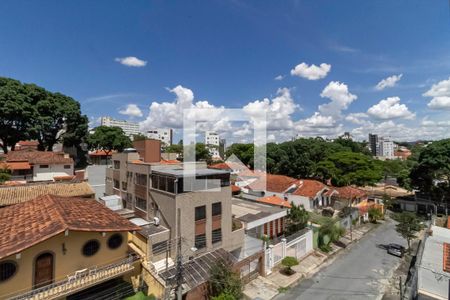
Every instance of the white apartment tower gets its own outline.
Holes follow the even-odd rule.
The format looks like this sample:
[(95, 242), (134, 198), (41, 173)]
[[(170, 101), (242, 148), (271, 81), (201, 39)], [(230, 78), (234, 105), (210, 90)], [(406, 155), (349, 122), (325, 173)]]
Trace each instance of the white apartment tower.
[(159, 128), (155, 129), (152, 129), (147, 131), (147, 137), (150, 138), (160, 140), (164, 146), (168, 146), (172, 145), (173, 139), (173, 130), (169, 128)]
[(137, 123), (123, 120), (119, 120), (113, 119), (114, 118), (107, 116), (103, 116), (105, 117), (101, 117), (101, 124), (102, 126), (113, 127), (119, 127), (123, 130), (125, 134), (131, 138), (133, 138), (133, 135), (136, 135), (142, 133), (139, 129), (139, 124)]
[(210, 153), (212, 157), (220, 157), (219, 147), (220, 145), (220, 138), (218, 134), (216, 132), (212, 131), (206, 131), (205, 134), (205, 145), (209, 150)]
[(388, 158), (394, 158), (394, 142), (389, 138), (380, 138), (379, 143), (379, 156), (385, 157)]

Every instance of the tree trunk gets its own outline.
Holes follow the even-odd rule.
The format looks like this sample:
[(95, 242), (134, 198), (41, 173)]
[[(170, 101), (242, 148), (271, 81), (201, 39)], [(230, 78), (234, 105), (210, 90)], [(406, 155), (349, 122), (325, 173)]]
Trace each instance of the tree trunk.
[(4, 153), (7, 154), (8, 153), (7, 144), (3, 142), (2, 141), (1, 147)]

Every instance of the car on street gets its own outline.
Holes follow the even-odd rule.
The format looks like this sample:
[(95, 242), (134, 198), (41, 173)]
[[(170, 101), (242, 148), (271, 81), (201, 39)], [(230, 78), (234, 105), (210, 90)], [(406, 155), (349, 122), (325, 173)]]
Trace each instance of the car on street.
[(405, 252), (405, 248), (402, 246), (398, 244), (392, 243), (387, 246), (387, 252), (392, 255), (400, 257), (404, 257), (403, 256)]

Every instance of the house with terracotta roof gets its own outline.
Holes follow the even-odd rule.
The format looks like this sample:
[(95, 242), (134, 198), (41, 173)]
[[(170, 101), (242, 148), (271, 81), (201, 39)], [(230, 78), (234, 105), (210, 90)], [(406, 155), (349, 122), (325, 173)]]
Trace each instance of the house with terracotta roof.
[(302, 205), (307, 210), (311, 210), (323, 207), (330, 206), (332, 202), (331, 198), (336, 192), (335, 190), (317, 180), (309, 179), (297, 179), (282, 175), (268, 174), (263, 174), (255, 173), (259, 177), (247, 186), (243, 190), (249, 194), (262, 197), (268, 195), (274, 195), (280, 198), (284, 199), (297, 205)]
[(20, 141), (16, 144), (15, 149), (16, 150), (21, 150), (32, 149), (37, 150), (38, 148), (39, 142), (35, 140), (28, 140), (26, 141)]
[(11, 151), (6, 154), (3, 162), (4, 166), (10, 170), (12, 176), (11, 180), (34, 181), (54, 181), (55, 177), (66, 176), (74, 176), (74, 161), (69, 155), (63, 152), (41, 151), (33, 149), (25, 149), (21, 150)]
[(102, 290), (98, 285), (119, 278), (130, 281), (130, 276), (139, 271), (135, 269), (134, 257), (129, 255), (128, 240), (128, 233), (141, 229), (132, 223), (116, 214), (95, 200), (45, 195), (29, 201), (0, 209), (0, 299), (57, 299), (64, 298), (70, 295), (76, 295), (93, 287), (97, 291)]
[(422, 257), (418, 259), (418, 276), (417, 291), (420, 299), (449, 299), (450, 293), (449, 287), (450, 277), (450, 229), (437, 226), (431, 226), (430, 231), (430, 235), (426, 237)]
[(343, 187), (332, 187), (337, 192), (332, 195), (332, 204), (334, 208), (339, 210), (345, 207), (350, 205), (348, 204), (355, 205), (368, 200), (368, 193), (364, 190), (351, 186), (345, 186)]
[(218, 163), (210, 165), (207, 167), (214, 169), (218, 169), (230, 171), (230, 172), (232, 175), (236, 175), (248, 169), (245, 165), (234, 162), (221, 162), (223, 163)]

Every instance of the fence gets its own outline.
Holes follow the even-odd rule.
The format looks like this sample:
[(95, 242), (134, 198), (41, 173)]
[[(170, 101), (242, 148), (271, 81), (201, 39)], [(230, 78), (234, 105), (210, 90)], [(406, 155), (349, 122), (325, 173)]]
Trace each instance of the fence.
[(265, 251), (264, 260), (265, 258), (265, 271), (266, 275), (270, 274), (275, 266), (280, 263), (284, 257), (291, 256), (300, 259), (304, 257), (313, 250), (313, 233), (311, 229), (306, 228), (286, 238), (282, 238), (280, 242), (274, 245), (270, 245)]

